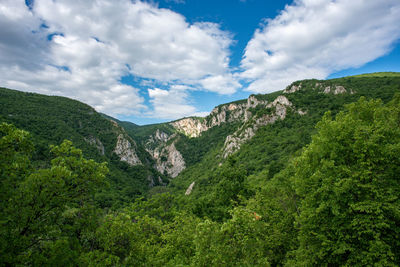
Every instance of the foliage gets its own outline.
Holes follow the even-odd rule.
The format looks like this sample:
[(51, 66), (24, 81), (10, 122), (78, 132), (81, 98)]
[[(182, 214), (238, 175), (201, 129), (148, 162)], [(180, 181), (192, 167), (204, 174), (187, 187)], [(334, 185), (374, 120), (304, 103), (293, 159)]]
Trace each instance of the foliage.
[[(116, 136), (103, 116), (87, 129), (84, 125), (90, 120), (83, 112), (92, 112), (79, 104), (62, 98), (49, 100), (39, 95), (29, 95), (33, 100), (49, 106), (39, 113), (28, 100), (26, 105), (31, 114), (24, 115), (9, 103), (1, 112), (2, 121), (15, 121), (18, 127), (33, 131), (32, 135), (9, 124), (0, 124), (0, 225), (0, 266), (19, 265), (138, 266), (397, 266), (400, 261), (400, 211), (398, 174), (400, 170), (400, 96), (392, 96), (400, 90), (400, 78), (395, 75), (378, 75), (348, 77), (324, 81), (307, 80), (296, 82), (302, 89), (286, 96), (293, 104), (285, 119), (260, 128), (252, 139), (242, 145), (240, 150), (226, 159), (220, 156), (226, 135), (237, 130), (240, 124), (223, 124), (208, 131), (198, 138), (188, 138), (178, 134), (175, 145), (184, 157), (188, 167), (166, 187), (156, 186), (144, 197), (139, 197), (147, 191), (147, 175), (158, 175), (143, 167), (131, 167), (111, 153), (102, 156), (83, 139), (84, 133), (104, 124), (103, 134), (109, 130), (109, 135), (103, 139), (105, 145)], [(144, 127), (121, 122), (138, 143), (158, 129), (170, 134), (175, 132), (168, 123)], [(72, 120), (50, 107), (51, 100), (64, 107), (83, 108)], [(55, 136), (44, 136), (36, 128), (34, 119), (31, 126), (25, 119), (41, 114), (50, 118), (37, 124), (48, 128)], [(323, 93), (325, 87), (344, 86), (348, 93), (338, 95)], [(70, 142), (61, 140), (60, 128), (85, 149), (75, 149)], [(5, 97), (19, 103), (19, 93), (0, 90)], [(266, 95), (256, 95), (257, 99), (271, 101), (282, 92)], [(107, 161), (111, 174), (107, 174), (106, 165), (85, 158), (91, 154), (96, 161)], [(141, 159), (152, 164), (141, 145)], [(75, 118), (82, 122), (82, 131), (72, 125)], [(192, 181), (195, 185), (190, 195), (183, 194)], [(253, 115), (264, 114), (270, 111), (254, 108)], [(305, 115), (297, 114), (298, 110), (306, 111)]]
[[(143, 196), (148, 190), (148, 177), (164, 177), (157, 173), (151, 166), (151, 160), (149, 155), (142, 147), (138, 147), (137, 152), (142, 162), (150, 162), (149, 165), (131, 166), (121, 161), (113, 151), (117, 142), (117, 138), (124, 130), (110, 121), (110, 117), (97, 113), (92, 107), (77, 101), (63, 97), (49, 96), (31, 93), (26, 93), (0, 88), (0, 122), (12, 123), (17, 127), (31, 132), (31, 140), (35, 143), (35, 148), (32, 154), (32, 164), (36, 167), (50, 167), (50, 156), (49, 145), (59, 144), (66, 139), (71, 140), (75, 146), (82, 150), (85, 157), (100, 161), (106, 161), (110, 170), (109, 175), (105, 178), (110, 185), (97, 194), (96, 199), (101, 207), (120, 207), (132, 201), (139, 196)], [(101, 145), (104, 149), (104, 155), (102, 152)]]
[(400, 169), (400, 96), (398, 95), (385, 107), (380, 100), (367, 101), (363, 98), (347, 107), (348, 111), (339, 113), (335, 121), (331, 119), (330, 113), (326, 114), (317, 126), (318, 134), (313, 137), (313, 141), (296, 161), (295, 187), (301, 201), (300, 215), (297, 220), (299, 227), (299, 238), (300, 246), (296, 253), (297, 263), (305, 265), (356, 265), (369, 266), (373, 265), (396, 266), (400, 259), (399, 249), (400, 219), (400, 183), (398, 177)]
[[(6, 265), (15, 264), (42, 265), (65, 261), (72, 261), (75, 253), (82, 243), (87, 242), (87, 233), (96, 228), (96, 209), (93, 205), (94, 192), (104, 184), (104, 180), (107, 170), (105, 163), (101, 164), (83, 158), (81, 151), (73, 147), (69, 141), (65, 141), (59, 146), (52, 147), (53, 157), (50, 168), (35, 170), (29, 167), (29, 158), (32, 146), (25, 131), (18, 130), (7, 124), (1, 124), (2, 136), (0, 142), (1, 148), (1, 157), (5, 162), (12, 161), (13, 169), (1, 166), (2, 176), (1, 192), (8, 192), (2, 196), (1, 209), (1, 244), (0, 248), (1, 262)], [(12, 179), (12, 183), (8, 182)]]

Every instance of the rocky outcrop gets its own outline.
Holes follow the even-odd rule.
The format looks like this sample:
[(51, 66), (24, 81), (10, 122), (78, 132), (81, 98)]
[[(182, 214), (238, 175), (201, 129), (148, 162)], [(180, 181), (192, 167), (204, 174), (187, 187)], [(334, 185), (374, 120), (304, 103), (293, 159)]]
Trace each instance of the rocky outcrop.
[(155, 167), (159, 172), (168, 175), (173, 178), (177, 176), (181, 171), (185, 169), (185, 162), (180, 152), (176, 148), (174, 142), (169, 145), (162, 146), (156, 147), (154, 150), (145, 148), (149, 152), (156, 162)]
[(251, 95), (245, 102), (239, 103), (231, 103), (224, 105), (219, 106), (213, 109), (209, 115), (205, 118), (186, 118), (170, 123), (176, 130), (190, 137), (196, 137), (200, 136), (202, 132), (206, 131), (209, 129), (227, 122), (246, 121), (250, 119), (252, 115), (251, 111), (248, 110), (256, 107), (259, 105), (266, 105), (266, 101), (260, 100), (255, 96)]
[(157, 129), (155, 134), (154, 136), (156, 140), (163, 142), (167, 142), (169, 137), (167, 133), (166, 135), (166, 133), (161, 131), (158, 129)]
[(93, 136), (89, 136), (89, 137), (83, 139), (92, 146), (95, 146), (101, 155), (104, 155), (105, 153), (104, 145), (102, 143), (99, 139)]
[(177, 176), (181, 171), (185, 169), (185, 162), (180, 152), (176, 149), (175, 145), (177, 134), (170, 135), (158, 129), (155, 133), (148, 138), (144, 145), (146, 150), (152, 157), (155, 161), (155, 168), (161, 173), (168, 175), (173, 178)]
[(328, 94), (332, 92), (335, 95), (347, 93), (347, 91), (343, 86), (337, 85), (335, 86), (329, 86), (325, 87), (323, 93)]
[(273, 102), (266, 105), (266, 107), (275, 111), (270, 114), (266, 114), (258, 118), (253, 118), (254, 122), (248, 126), (245, 124), (234, 133), (226, 137), (223, 149), (223, 157), (225, 158), (240, 149), (240, 146), (254, 136), (259, 128), (268, 124), (274, 123), (276, 120), (285, 118), (287, 114), (287, 109), (293, 105), (286, 97), (281, 95), (276, 98)]
[(119, 134), (117, 140), (116, 147), (115, 145), (114, 153), (118, 155), (119, 156), (121, 161), (127, 162), (128, 164), (132, 166), (137, 165), (142, 163), (136, 153), (135, 149), (136, 145), (133, 140), (128, 140), (123, 134)]
[(174, 128), (180, 132), (181, 132), (190, 137), (196, 137), (200, 136), (200, 133), (204, 131), (208, 130), (208, 128), (204, 123), (199, 120), (201, 119), (193, 118), (186, 118), (179, 120), (171, 123), (171, 124)]
[(185, 195), (190, 195), (192, 191), (195, 184), (195, 182), (192, 182), (187, 189), (185, 193)]
[(293, 85), (290, 87), (287, 88), (282, 92), (287, 94), (289, 93), (293, 93), (300, 90), (302, 85), (301, 83), (298, 85)]
[(342, 94), (347, 92), (347, 90), (342, 86), (335, 86), (334, 94), (336, 95), (338, 94)]
[[(312, 89), (316, 90), (320, 90), (321, 93), (328, 94), (332, 93), (335, 95), (348, 93), (347, 89), (340, 85), (331, 85), (325, 86), (320, 82), (316, 82), (313, 86), (312, 84)], [(296, 84), (292, 84), (292, 85), (287, 87), (283, 92), (283, 93), (288, 94), (296, 92), (302, 89), (302, 83), (301, 83), (297, 85)], [(351, 90), (350, 91), (349, 90), (350, 94), (351, 94), (355, 93)]]

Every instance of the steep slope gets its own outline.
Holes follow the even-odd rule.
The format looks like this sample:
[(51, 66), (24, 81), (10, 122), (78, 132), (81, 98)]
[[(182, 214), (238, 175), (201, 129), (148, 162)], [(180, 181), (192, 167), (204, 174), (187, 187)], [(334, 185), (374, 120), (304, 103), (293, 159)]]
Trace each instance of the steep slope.
[(67, 98), (20, 92), (3, 88), (0, 88), (0, 121), (14, 124), (17, 127), (29, 131), (38, 145), (34, 159), (37, 164), (44, 165), (48, 164), (48, 159), (43, 155), (48, 155), (49, 145), (58, 145), (65, 139), (71, 140), (77, 148), (82, 149), (86, 157), (101, 161), (107, 161), (110, 169), (109, 182), (111, 186), (108, 190), (98, 194), (98, 200), (101, 205), (106, 206), (120, 202), (130, 201), (138, 195), (144, 194), (148, 189), (149, 184), (158, 184), (163, 177), (151, 168), (151, 157), (141, 148), (137, 144), (116, 121), (106, 118), (87, 105)]
[[(356, 102), (362, 95), (368, 99), (379, 98), (386, 102), (390, 100), (396, 92), (400, 92), (400, 75), (379, 73), (362, 76), (350, 77), (328, 80), (305, 80), (295, 82), (282, 91), (264, 95), (252, 95), (247, 99), (218, 106), (205, 118), (187, 118), (169, 123), (180, 134), (176, 134), (176, 149), (182, 154), (184, 162), (191, 162), (186, 167), (172, 182), (171, 190), (178, 190), (183, 194), (189, 186), (195, 181), (191, 194), (194, 200), (201, 195), (206, 195), (213, 183), (210, 183), (210, 178), (229, 158), (234, 161), (236, 166), (241, 166), (246, 170), (249, 182), (255, 186), (262, 186), (263, 182), (271, 177), (285, 167), (289, 159), (293, 157), (301, 148), (310, 142), (310, 137), (314, 132), (314, 126), (326, 111), (330, 111), (334, 115), (344, 108), (345, 104)], [(212, 145), (208, 145), (211, 139)]]
[[(38, 163), (45, 164), (44, 153), (48, 148), (48, 144), (58, 144), (64, 139), (70, 139), (91, 158), (108, 161), (112, 172), (110, 179), (114, 192), (122, 192), (122, 199), (131, 199), (147, 191), (149, 187), (168, 184), (168, 178), (174, 178), (171, 188), (185, 191), (190, 184), (196, 181), (193, 191), (195, 195), (197, 190), (208, 183), (209, 177), (230, 158), (234, 159), (236, 165), (243, 165), (254, 184), (260, 183), (250, 177), (259, 177), (258, 173), (264, 173), (266, 178), (271, 177), (285, 166), (286, 162), (300, 149), (309, 142), (315, 124), (328, 109), (334, 114), (341, 110), (345, 104), (357, 101), (361, 95), (370, 98), (380, 98), (387, 102), (400, 87), (400, 75), (396, 73), (376, 73), (329, 80), (306, 80), (294, 82), (284, 90), (264, 95), (252, 95), (245, 99), (217, 106), (206, 118), (193, 117), (185, 118), (168, 123), (140, 126), (127, 122), (122, 122), (98, 113), (92, 108), (77, 101), (60, 97), (52, 97), (1, 89), (1, 120), (13, 123), (18, 127), (30, 131), (40, 144), (36, 158)], [(107, 206), (118, 193), (98, 195), (103, 205)]]

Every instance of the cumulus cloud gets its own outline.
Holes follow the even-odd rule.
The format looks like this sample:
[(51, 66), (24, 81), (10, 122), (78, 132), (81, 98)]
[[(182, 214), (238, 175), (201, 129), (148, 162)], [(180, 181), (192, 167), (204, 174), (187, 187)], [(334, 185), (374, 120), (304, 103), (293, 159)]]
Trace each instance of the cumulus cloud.
[(292, 5), (288, 5), (277, 17), (271, 20), (267, 20), (265, 25), (256, 31), (247, 45), (241, 64), (243, 72), (240, 76), (251, 83), (246, 90), (259, 93), (264, 93), (282, 89), (295, 80), (309, 78), (326, 78), (330, 73), (352, 67), (358, 67), (388, 53), (391, 49), (394, 42), (400, 38), (400, 2), (396, 0), (383, 0), (379, 1), (363, 0), (296, 0)]
[(148, 89), (151, 103), (154, 105), (154, 111), (148, 114), (150, 116), (154, 115), (152, 113), (157, 114), (160, 118), (167, 119), (176, 119), (188, 116), (198, 115), (198, 113), (193, 105), (188, 105), (187, 102), (188, 95), (186, 91), (177, 89), (165, 90), (157, 88), (152, 89)]
[[(25, 69), (36, 69), (42, 67), (42, 63), (46, 61), (48, 49), (49, 48), (45, 40), (46, 39), (46, 35), (41, 27), (41, 21), (30, 12), (23, 1), (18, 1), (6, 0), (0, 3), (0, 65), (9, 66), (17, 65)], [(31, 33), (35, 30), (35, 34)]]
[[(35, 0), (30, 10), (22, 0), (5, 0), (0, 3), (0, 83), (11, 88), (72, 97), (94, 106), (97, 110), (112, 115), (125, 115), (147, 113), (143, 98), (138, 89), (121, 83), (121, 77), (131, 74), (150, 83), (153, 79), (157, 84), (164, 83), (172, 92), (166, 91), (169, 95), (179, 95), (176, 111), (181, 109), (182, 115), (197, 111), (188, 105), (183, 104), (185, 92), (178, 94), (174, 86), (199, 90), (207, 90), (223, 94), (234, 92), (238, 87), (229, 69), (229, 47), (233, 41), (230, 34), (221, 30), (217, 24), (204, 22), (192, 24), (187, 23), (184, 17), (168, 9), (161, 9), (154, 5), (140, 1), (120, 0), (116, 1), (108, 0), (77, 1), (61, 0)], [(165, 116), (156, 112), (162, 111), (161, 104), (155, 99), (161, 99), (161, 95), (149, 90), (150, 97), (154, 99), (154, 116)], [(211, 81), (213, 77), (224, 77), (224, 81), (219, 81), (220, 89)]]
[(241, 85), (235, 77), (231, 74), (227, 74), (223, 75), (215, 75), (207, 77), (199, 81), (202, 87), (207, 89), (210, 91), (222, 93), (227, 94), (231, 94), (237, 91), (237, 89), (241, 87)]

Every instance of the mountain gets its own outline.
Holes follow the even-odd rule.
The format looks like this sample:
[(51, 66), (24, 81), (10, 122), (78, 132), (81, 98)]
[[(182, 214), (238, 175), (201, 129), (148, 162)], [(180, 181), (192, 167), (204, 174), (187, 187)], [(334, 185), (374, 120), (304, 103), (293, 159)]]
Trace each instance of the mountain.
[(35, 153), (33, 159), (38, 166), (47, 166), (49, 162), (48, 155), (50, 145), (58, 145), (65, 139), (71, 140), (75, 146), (83, 150), (85, 156), (100, 162), (107, 161), (110, 172), (108, 179), (111, 187), (98, 194), (97, 199), (101, 206), (118, 206), (122, 203), (126, 203), (146, 193), (150, 184), (165, 184), (167, 178), (152, 168), (152, 159), (127, 133), (125, 129), (118, 124), (116, 120), (98, 113), (91, 107), (78, 101), (62, 97), (48, 96), (32, 93), (26, 93), (8, 89), (0, 88), (0, 121), (14, 124), (18, 128), (29, 131), (36, 145)]
[[(103, 114), (84, 104), (71, 99), (0, 89), (0, 122), (7, 122), (30, 132), (35, 146), (31, 167), (27, 156), (32, 150), (25, 138), (26, 133), (1, 124), (1, 192), (0, 265), (53, 265), (58, 264), (84, 266), (311, 266), (315, 265), (352, 266), (397, 266), (400, 261), (400, 210), (398, 177), (400, 162), (400, 73), (376, 73), (328, 80), (298, 80), (281, 91), (263, 95), (251, 95), (246, 99), (217, 106), (208, 116), (183, 118), (172, 122), (142, 126), (120, 121)], [(71, 150), (67, 142), (49, 151), (49, 144), (59, 145), (64, 139), (69, 139), (84, 152), (84, 159), (77, 150)], [(110, 171), (107, 177), (105, 166), (85, 158), (107, 163)], [(56, 153), (57, 158), (50, 163), (50, 153)]]
[(183, 191), (193, 182), (197, 183), (194, 192), (201, 182), (226, 161), (229, 156), (237, 159), (239, 163), (244, 165), (250, 176), (265, 171), (271, 177), (280, 170), (294, 153), (310, 142), (310, 137), (314, 130), (314, 126), (328, 109), (334, 114), (342, 110), (345, 104), (354, 102), (362, 96), (369, 98), (379, 98), (386, 102), (399, 90), (400, 73), (374, 73), (327, 80), (306, 80), (294, 82), (283, 90), (269, 94), (251, 95), (246, 99), (216, 106), (207, 117), (189, 117), (167, 123), (139, 126), (130, 122), (124, 122), (97, 112), (88, 105), (64, 97), (48, 96), (31, 93), (25, 93), (3, 88), (0, 89), (1, 121), (9, 122), (20, 128), (30, 131), (37, 145), (35, 159), (38, 164), (46, 161), (45, 156), (50, 144), (59, 144), (65, 139), (69, 139), (78, 147), (82, 149), (87, 157), (100, 161), (107, 161), (111, 170), (110, 180), (112, 191), (123, 193), (101, 194), (103, 206), (117, 201), (111, 198), (119, 196), (121, 202), (125, 202), (144, 194), (154, 186), (164, 186), (172, 179), (173, 186)]
[(50, 144), (59, 144), (65, 139), (69, 139), (89, 157), (99, 161), (107, 161), (112, 172), (109, 179), (113, 193), (98, 194), (103, 206), (118, 202), (114, 198), (120, 198), (121, 203), (145, 194), (151, 187), (163, 186), (172, 181), (171, 187), (183, 191), (195, 181), (194, 192), (204, 180), (230, 157), (235, 158), (239, 164), (243, 164), (250, 176), (262, 172), (267, 172), (269, 178), (282, 169), (290, 158), (305, 145), (309, 143), (316, 123), (328, 109), (333, 115), (343, 109), (344, 105), (356, 101), (362, 96), (369, 98), (379, 98), (387, 103), (399, 89), (400, 73), (373, 73), (328, 80), (306, 80), (294, 82), (283, 90), (269, 94), (251, 95), (246, 99), (216, 106), (207, 117), (189, 117), (167, 123), (139, 126), (130, 122), (124, 122), (97, 112), (89, 106), (78, 101), (62, 97), (26, 93), (0, 88), (1, 120), (31, 132), (37, 146), (35, 157), (37, 164), (45, 164), (46, 160), (45, 156)]
[(129, 123), (124, 123), (128, 134), (151, 155), (155, 163), (154, 167), (159, 171), (173, 178), (172, 183), (173, 188), (178, 188), (183, 192), (194, 182), (196, 191), (200, 184), (206, 184), (210, 175), (230, 157), (235, 158), (238, 165), (242, 164), (246, 168), (248, 176), (254, 176), (261, 172), (268, 173), (267, 177), (271, 177), (284, 167), (290, 158), (294, 156), (296, 152), (311, 141), (311, 136), (315, 131), (315, 125), (326, 111), (330, 111), (334, 115), (343, 109), (345, 105), (356, 101), (363, 96), (369, 99), (381, 99), (385, 102), (389, 101), (396, 92), (400, 92), (400, 73), (373, 73), (328, 80), (317, 80), (313, 79), (294, 82), (283, 90), (269, 94), (252, 95), (247, 99), (220, 105), (214, 108), (209, 115), (204, 118), (194, 117), (185, 118), (166, 123), (142, 126), (134, 126), (128, 127)]

